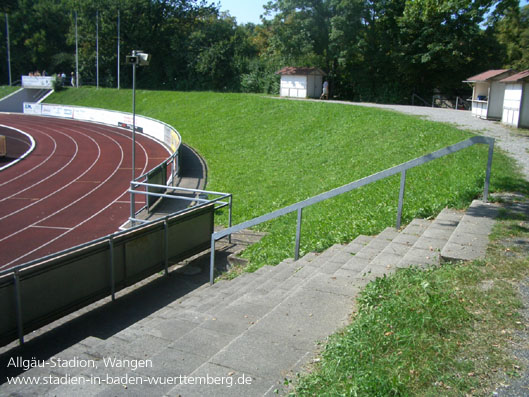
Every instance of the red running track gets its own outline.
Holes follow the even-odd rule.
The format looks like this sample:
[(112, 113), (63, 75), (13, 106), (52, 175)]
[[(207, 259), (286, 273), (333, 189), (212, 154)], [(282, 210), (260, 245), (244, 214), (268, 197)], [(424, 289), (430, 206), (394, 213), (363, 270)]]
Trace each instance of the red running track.
[[(0, 172), (0, 271), (89, 241), (115, 232), (130, 216), (130, 208), (128, 191), (132, 174), (132, 152), (131, 131), (92, 123), (14, 114), (0, 114), (0, 129), (12, 127), (31, 135), (36, 143), (35, 149), (28, 157)], [(136, 177), (156, 166), (169, 156), (168, 150), (159, 142), (136, 133)], [(145, 205), (145, 197), (136, 195), (136, 210)]]

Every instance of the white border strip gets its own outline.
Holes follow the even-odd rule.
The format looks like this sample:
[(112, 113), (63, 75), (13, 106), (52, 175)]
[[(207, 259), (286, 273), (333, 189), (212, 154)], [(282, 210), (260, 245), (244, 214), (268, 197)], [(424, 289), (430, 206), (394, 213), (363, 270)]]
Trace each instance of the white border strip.
[(42, 102), (51, 95), (55, 92), (53, 89), (51, 90), (45, 95), (40, 99), (39, 99), (37, 103), (41, 104), (40, 103)]
[(17, 90), (4, 97), (3, 96), (0, 100), (0, 102), (18, 93), (24, 89), (25, 88), (21, 88)]
[(19, 129), (13, 127), (0, 124), (0, 127), (2, 127), (16, 131), (28, 137), (31, 143), (30, 147), (22, 156), (15, 160), (1, 167), (0, 168), (0, 172), (14, 165), (25, 158), (34, 150), (36, 146), (35, 141), (32, 136), (25, 132)]
[[(61, 105), (42, 103), (37, 103), (24, 102), (23, 109), (23, 114), (51, 117), (56, 117), (66, 119), (72, 119), (80, 121), (101, 123), (107, 125), (115, 127), (121, 127), (131, 130), (133, 122), (133, 115), (129, 113), (104, 109), (66, 105)], [(165, 144), (171, 149), (172, 153), (176, 153), (181, 145), (182, 140), (180, 134), (175, 128), (164, 122), (148, 117), (140, 115), (135, 116), (136, 133), (142, 133), (150, 136)]]

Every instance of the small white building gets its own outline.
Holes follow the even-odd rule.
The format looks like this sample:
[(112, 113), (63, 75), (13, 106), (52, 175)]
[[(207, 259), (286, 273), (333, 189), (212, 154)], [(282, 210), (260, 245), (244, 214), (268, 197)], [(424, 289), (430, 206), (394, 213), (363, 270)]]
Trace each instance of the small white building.
[(529, 128), (529, 70), (526, 70), (510, 76), (501, 80), (501, 81), (505, 86), (505, 93), (503, 107), (502, 123), (518, 128)]
[(498, 70), (490, 70), (468, 78), (464, 82), (469, 83), (473, 86), (472, 105), (472, 115), (481, 118), (485, 119), (502, 120), (503, 107), (505, 84), (500, 83), (501, 80), (516, 73), (509, 69), (500, 69)]
[(322, 92), (323, 77), (327, 74), (318, 68), (300, 67), (286, 67), (275, 73), (281, 75), (280, 90), (280, 97), (313, 98), (319, 98)]

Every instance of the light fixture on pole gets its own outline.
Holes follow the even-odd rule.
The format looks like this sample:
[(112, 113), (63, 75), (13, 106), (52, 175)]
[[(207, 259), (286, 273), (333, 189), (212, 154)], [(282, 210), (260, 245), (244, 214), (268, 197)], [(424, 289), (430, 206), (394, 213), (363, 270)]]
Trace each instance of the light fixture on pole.
[[(131, 55), (126, 57), (126, 63), (132, 65), (133, 77), (133, 114), (132, 137), (132, 181), (134, 181), (136, 177), (135, 174), (135, 132), (136, 128), (135, 117), (135, 91), (136, 69), (137, 66), (147, 66), (150, 61), (151, 55), (138, 50), (133, 50)], [(130, 210), (131, 222), (131, 226), (135, 226), (133, 220), (135, 217), (135, 200), (134, 193), (131, 193), (131, 206)]]

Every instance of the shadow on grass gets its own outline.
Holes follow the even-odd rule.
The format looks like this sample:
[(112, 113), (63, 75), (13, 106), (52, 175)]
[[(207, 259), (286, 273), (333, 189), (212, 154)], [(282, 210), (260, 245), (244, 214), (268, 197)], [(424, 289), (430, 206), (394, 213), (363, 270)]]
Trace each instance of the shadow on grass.
[(493, 180), (492, 186), (495, 191), (514, 192), (529, 196), (529, 182), (522, 179), (522, 178), (512, 175), (514, 176), (502, 176), (498, 177)]

